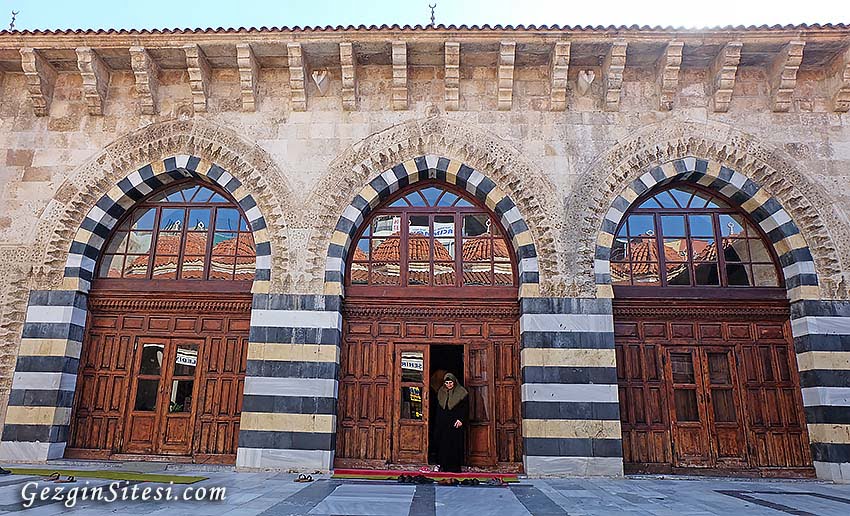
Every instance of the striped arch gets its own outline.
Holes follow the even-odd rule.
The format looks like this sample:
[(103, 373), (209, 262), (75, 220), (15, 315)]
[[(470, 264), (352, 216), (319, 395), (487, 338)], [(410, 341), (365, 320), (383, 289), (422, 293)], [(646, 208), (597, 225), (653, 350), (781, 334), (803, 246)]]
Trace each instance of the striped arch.
[(222, 167), (198, 157), (187, 155), (176, 155), (144, 166), (129, 174), (99, 199), (86, 215), (72, 242), (66, 263), (62, 289), (88, 292), (103, 245), (121, 216), (137, 202), (153, 191), (178, 180), (192, 178), (214, 183), (228, 191), (241, 207), (250, 223), (256, 246), (256, 271), (252, 292), (259, 293), (267, 292), (270, 278), (271, 260), (271, 250), (266, 223), (255, 201), (238, 180)]
[(437, 179), (462, 188), (481, 201), (498, 216), (514, 247), (519, 262), (518, 267), (520, 286), (519, 297), (539, 297), (539, 270), (536, 250), (530, 230), (514, 202), (490, 179), (480, 172), (457, 160), (433, 155), (425, 155), (408, 160), (385, 171), (366, 185), (345, 209), (335, 228), (328, 251), (325, 272), (325, 295), (342, 295), (343, 291), (346, 258), (352, 241), (358, 229), (370, 212), (384, 200), (400, 189), (424, 179)]
[(594, 259), (594, 269), (597, 288), (597, 297), (613, 297), (610, 270), (610, 255), (615, 233), (619, 224), (632, 203), (641, 195), (656, 186), (667, 183), (675, 179), (707, 186), (730, 198), (749, 214), (767, 235), (777, 252), (783, 272), (789, 299), (793, 301), (805, 299), (819, 299), (818, 280), (812, 255), (799, 229), (777, 199), (765, 192), (762, 187), (742, 174), (713, 161), (692, 157), (686, 157), (667, 162), (653, 168), (629, 184), (614, 200), (604, 219), (597, 240)]

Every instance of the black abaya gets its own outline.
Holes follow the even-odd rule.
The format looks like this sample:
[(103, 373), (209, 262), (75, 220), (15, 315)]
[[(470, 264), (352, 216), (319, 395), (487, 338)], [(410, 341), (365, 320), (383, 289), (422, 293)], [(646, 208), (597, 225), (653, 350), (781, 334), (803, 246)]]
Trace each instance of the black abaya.
[[(468, 397), (466, 397), (451, 409), (443, 408), (438, 402), (436, 406), (435, 419), (433, 423), (434, 432), (433, 436), (436, 444), (436, 458), (441, 470), (448, 472), (460, 472), (464, 457), (465, 439), (465, 433), (468, 416)], [(453, 424), (458, 420), (462, 421), (462, 426), (456, 429)]]

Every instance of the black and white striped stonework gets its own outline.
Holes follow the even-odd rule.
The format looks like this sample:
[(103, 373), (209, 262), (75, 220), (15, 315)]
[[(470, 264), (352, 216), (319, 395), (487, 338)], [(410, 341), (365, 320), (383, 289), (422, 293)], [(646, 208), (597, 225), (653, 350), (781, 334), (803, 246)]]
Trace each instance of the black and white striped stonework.
[(63, 457), (65, 449), (78, 367), (86, 320), (86, 295), (77, 291), (30, 291), (20, 349), (13, 378), (0, 451), (0, 459), (10, 461), (41, 461)]
[(339, 296), (263, 294), (255, 294), (253, 300), (247, 364), (237, 460), (237, 466), (249, 468), (308, 468), (331, 469), (335, 442), (341, 320)]
[(800, 373), (800, 381), (813, 458), (818, 477), (850, 482), (850, 301), (805, 301), (794, 302), (791, 307), (792, 328)]
[(523, 434), (526, 472), (530, 474), (622, 475), (623, 467), (612, 313), (612, 302), (607, 299), (551, 298), (521, 299), (521, 345)]

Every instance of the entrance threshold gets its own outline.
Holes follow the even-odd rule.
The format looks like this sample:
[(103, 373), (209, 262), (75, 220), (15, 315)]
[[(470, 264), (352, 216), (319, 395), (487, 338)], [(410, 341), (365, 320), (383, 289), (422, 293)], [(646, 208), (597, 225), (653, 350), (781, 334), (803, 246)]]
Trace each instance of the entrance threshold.
[(361, 469), (335, 468), (333, 472), (332, 478), (345, 479), (378, 480), (396, 480), (402, 475), (423, 476), (434, 480), (453, 479), (463, 480), (464, 479), (477, 479), (480, 481), (486, 481), (494, 478), (498, 478), (507, 483), (514, 483), (519, 481), (517, 473), (500, 473), (478, 472), (472, 471), (460, 473), (442, 472), (424, 472), (417, 469), (402, 470), (398, 469)]

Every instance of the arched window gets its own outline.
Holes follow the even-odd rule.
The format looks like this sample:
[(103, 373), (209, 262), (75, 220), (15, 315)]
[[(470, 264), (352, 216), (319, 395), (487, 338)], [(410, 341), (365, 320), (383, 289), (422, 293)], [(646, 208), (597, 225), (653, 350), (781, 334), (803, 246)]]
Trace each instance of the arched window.
[(461, 194), (442, 185), (429, 184), (400, 195), (384, 207), (376, 210), (363, 226), (357, 238), (349, 259), (348, 285), (462, 287), (511, 287), (516, 285), (516, 276), (509, 244), (500, 230), (499, 222), (493, 215)]
[(707, 287), (777, 287), (782, 284), (777, 262), (763, 232), (746, 217), (742, 211), (733, 207), (719, 196), (695, 187), (678, 185), (653, 193), (650, 197), (637, 201), (637, 207), (631, 209), (618, 228), (611, 253), (611, 270), (612, 282), (614, 286)]
[(122, 220), (110, 237), (98, 268), (98, 278), (117, 278), (143, 280), (253, 280), (255, 267), (255, 248), (251, 230), (244, 215), (235, 203), (210, 187), (194, 183), (185, 183), (160, 192), (137, 204)]

